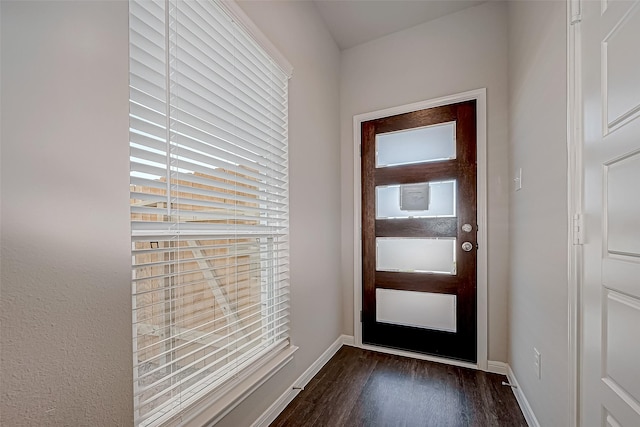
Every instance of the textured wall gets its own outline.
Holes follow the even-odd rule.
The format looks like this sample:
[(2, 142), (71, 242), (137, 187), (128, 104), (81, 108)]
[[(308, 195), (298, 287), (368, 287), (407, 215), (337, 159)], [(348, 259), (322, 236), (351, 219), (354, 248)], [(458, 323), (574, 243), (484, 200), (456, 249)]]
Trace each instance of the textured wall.
[(0, 424), (8, 426), (132, 425), (130, 254), (128, 208), (128, 16), (127, 2), (2, 2), (2, 82), (2, 182), (1, 371)]
[(342, 252), (343, 316), (345, 333), (353, 334), (353, 218), (354, 212), (353, 175), (353, 116), (359, 114), (430, 99), (483, 87), (487, 88), (488, 146), (488, 264), (489, 360), (507, 361), (507, 283), (509, 255), (507, 249), (508, 187), (509, 181), (507, 163), (507, 37), (506, 6), (503, 2), (489, 2), (361, 45), (342, 52), (341, 75), (341, 127), (342, 155), (341, 160), (342, 186)]
[[(546, 426), (562, 426), (568, 424), (568, 344), (567, 279), (568, 269), (567, 246), (567, 218), (566, 89), (566, 3), (561, 1), (509, 2), (509, 81), (510, 103), (510, 169), (514, 175), (517, 168), (522, 168), (523, 189), (510, 195), (510, 250), (511, 256), (509, 309), (510, 337), (509, 362), (541, 425)], [(541, 379), (537, 378), (533, 366), (535, 346), (541, 353)]]

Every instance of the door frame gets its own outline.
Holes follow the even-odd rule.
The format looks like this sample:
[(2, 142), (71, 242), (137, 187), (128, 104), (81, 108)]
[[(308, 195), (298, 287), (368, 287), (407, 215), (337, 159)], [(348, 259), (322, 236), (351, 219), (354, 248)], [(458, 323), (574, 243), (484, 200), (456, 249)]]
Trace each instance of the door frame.
[[(354, 306), (353, 317), (355, 346), (361, 348), (432, 361), (488, 371), (488, 298), (487, 215), (487, 126), (486, 103), (486, 87), (470, 91), (366, 113), (355, 115), (353, 119), (354, 195), (354, 233), (353, 237), (354, 251)], [(361, 227), (361, 162), (360, 151), (362, 122), (471, 100), (476, 100), (477, 164), (477, 217), (478, 227), (477, 240), (479, 249), (477, 253), (477, 320), (477, 363), (475, 364), (416, 353), (362, 344), (362, 324), (359, 319), (362, 308), (362, 262)]]
[(581, 375), (580, 360), (583, 341), (581, 335), (580, 319), (582, 318), (583, 306), (581, 299), (583, 256), (582, 248), (584, 231), (583, 220), (583, 182), (582, 177), (584, 169), (582, 150), (584, 142), (582, 127), (582, 85), (581, 6), (581, 0), (566, 0), (567, 10), (567, 160), (567, 221), (568, 227), (567, 246), (568, 260), (567, 283), (568, 299), (567, 303), (568, 313), (568, 337), (567, 335), (569, 395), (568, 415), (569, 427), (577, 427), (580, 423), (580, 393)]

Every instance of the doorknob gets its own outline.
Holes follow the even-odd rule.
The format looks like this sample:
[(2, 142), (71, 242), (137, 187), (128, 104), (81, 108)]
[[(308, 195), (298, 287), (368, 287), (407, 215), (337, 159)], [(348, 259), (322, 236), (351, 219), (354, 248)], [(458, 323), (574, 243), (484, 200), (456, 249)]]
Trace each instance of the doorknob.
[(462, 243), (462, 249), (467, 252), (471, 251), (473, 248), (473, 244), (469, 242), (466, 242)]

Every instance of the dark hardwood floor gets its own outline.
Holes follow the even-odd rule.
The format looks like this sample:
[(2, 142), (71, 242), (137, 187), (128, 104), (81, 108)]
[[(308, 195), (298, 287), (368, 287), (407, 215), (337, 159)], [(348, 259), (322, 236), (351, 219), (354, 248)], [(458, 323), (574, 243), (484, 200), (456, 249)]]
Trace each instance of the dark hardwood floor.
[(500, 383), (507, 379), (503, 376), (469, 369), (369, 351), (347, 346), (343, 346), (270, 426), (274, 427), (295, 426), (367, 426), (412, 427), (416, 426), (443, 427), (474, 426), (503, 426), (514, 427), (527, 425), (510, 388)]

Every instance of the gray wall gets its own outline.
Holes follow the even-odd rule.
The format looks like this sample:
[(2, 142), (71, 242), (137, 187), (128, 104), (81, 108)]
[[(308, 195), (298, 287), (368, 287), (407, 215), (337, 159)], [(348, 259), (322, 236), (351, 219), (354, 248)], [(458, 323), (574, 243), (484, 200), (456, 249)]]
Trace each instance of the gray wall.
[(2, 84), (2, 210), (1, 243), (2, 250), (1, 357), (2, 391), (0, 405), (0, 424), (9, 426), (80, 425), (128, 425), (132, 423), (132, 359), (128, 191), (128, 11), (126, 2), (2, 2)]
[[(2, 366), (1, 425), (132, 425), (132, 384), (129, 209), (128, 180), (128, 9), (125, 1), (87, 2), (1, 2), (2, 10), (2, 246)], [(219, 424), (231, 426), (249, 425), (338, 338), (342, 331), (339, 236), (340, 229), (339, 122), (339, 51), (309, 2), (279, 2), (240, 4), (295, 68), (290, 84), (290, 121), (292, 337), (300, 349), (290, 363)]]
[(509, 183), (507, 145), (507, 35), (506, 4), (499, 2), (490, 2), (342, 51), (340, 89), (341, 106), (342, 242), (342, 271), (344, 332), (353, 335), (353, 225), (354, 205), (353, 182), (353, 116), (360, 114), (480, 88), (487, 87), (488, 147), (488, 266), (489, 360), (507, 361), (507, 329), (508, 223), (508, 187)]
[[(517, 168), (522, 168), (522, 190), (510, 194), (510, 251), (511, 255), (509, 312), (510, 334), (509, 362), (541, 425), (546, 426), (560, 426), (568, 424), (568, 344), (567, 281), (568, 269), (567, 246), (567, 217), (566, 92), (567, 88), (566, 53), (566, 6), (564, 1), (528, 1), (524, 2), (509, 2), (509, 50), (510, 170), (513, 175)], [(533, 367), (535, 346), (541, 353), (541, 379), (537, 378)]]

